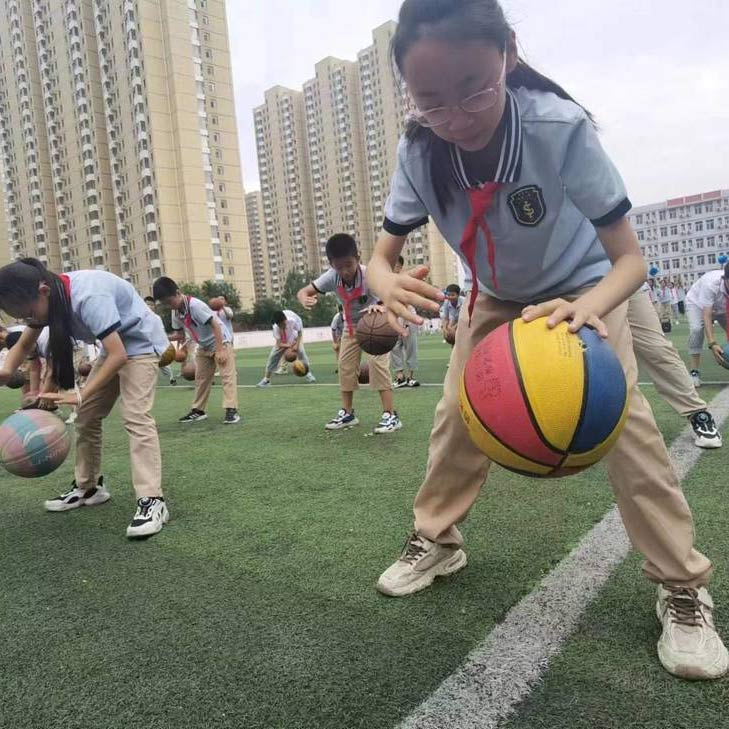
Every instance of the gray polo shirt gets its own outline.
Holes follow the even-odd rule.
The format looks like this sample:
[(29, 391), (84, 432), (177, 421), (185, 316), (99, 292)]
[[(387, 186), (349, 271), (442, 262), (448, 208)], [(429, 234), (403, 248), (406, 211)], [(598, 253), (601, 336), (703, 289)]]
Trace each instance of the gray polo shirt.
[[(185, 295), (182, 311), (173, 310), (171, 314), (171, 324), (173, 329), (179, 331), (184, 328), (193, 340), (205, 351), (211, 351), (215, 349), (215, 338), (212, 320), (216, 316), (206, 303), (195, 297)], [(230, 343), (232, 338), (227, 329), (218, 318), (222, 333), (223, 343)]]
[[(353, 327), (357, 325), (365, 310), (371, 306), (377, 304), (379, 300), (376, 295), (368, 289), (366, 278), (366, 266), (360, 265), (352, 285), (345, 285), (334, 269), (329, 269), (311, 283), (318, 293), (336, 293), (339, 300), (345, 307), (345, 323)], [(342, 289), (348, 294), (352, 294), (355, 290), (359, 290), (359, 295), (349, 305), (352, 322), (346, 322), (347, 305), (341, 294)]]
[(152, 313), (131, 284), (109, 272), (93, 270), (82, 270), (65, 274), (69, 282), (71, 308), (73, 312), (72, 334), (74, 338), (90, 344), (102, 339), (114, 332), (118, 333), (129, 356), (163, 353), (168, 346), (169, 342), (160, 319)]
[[(469, 267), (460, 249), (464, 229), (471, 214), (467, 190), (491, 181), (501, 184), (486, 218), (495, 243), (495, 271), (489, 266), (485, 236), (479, 232), (476, 254), (476, 270), (481, 290), (501, 299), (526, 303), (553, 298), (599, 282), (612, 267), (594, 228), (615, 223), (632, 208), (621, 177), (603, 149), (593, 126), (580, 106), (548, 93), (523, 89), (507, 90), (506, 107), (495, 143), (499, 145), (494, 164), (487, 163), (486, 153), (467, 153), (441, 140), (401, 140), (390, 194), (385, 209), (384, 229), (394, 235), (403, 236), (432, 219), (448, 243)], [(442, 158), (449, 161), (451, 202), (441, 211), (436, 198), (430, 164), (432, 145), (441, 145)]]

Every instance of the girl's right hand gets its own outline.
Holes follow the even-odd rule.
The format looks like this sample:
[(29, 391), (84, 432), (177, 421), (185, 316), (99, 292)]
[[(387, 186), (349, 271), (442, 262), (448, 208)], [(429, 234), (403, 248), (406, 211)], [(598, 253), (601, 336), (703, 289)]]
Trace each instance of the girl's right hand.
[(411, 311), (410, 306), (427, 310), (437, 313), (440, 309), (440, 302), (444, 301), (445, 297), (441, 290), (423, 281), (429, 275), (429, 268), (425, 266), (419, 266), (411, 271), (400, 273), (372, 271), (372, 275), (367, 271), (368, 282), (370, 286), (377, 294), (388, 311), (388, 319), (392, 328), (402, 335), (407, 335), (407, 329), (397, 318), (401, 318), (419, 325), (423, 325), (423, 319)]

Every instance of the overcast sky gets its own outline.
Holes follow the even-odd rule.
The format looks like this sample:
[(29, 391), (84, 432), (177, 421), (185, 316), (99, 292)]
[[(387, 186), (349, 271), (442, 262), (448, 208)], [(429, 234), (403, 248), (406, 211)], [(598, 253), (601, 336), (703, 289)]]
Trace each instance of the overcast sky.
[[(729, 186), (729, 0), (611, 0), (504, 0), (503, 4), (519, 38), (525, 57), (538, 69), (554, 78), (596, 115), (601, 126), (603, 142), (624, 177), (635, 205)], [(371, 43), (371, 29), (397, 15), (399, 0), (227, 0), (241, 150), (246, 190), (259, 187), (251, 110), (263, 101), (264, 90), (278, 84), (300, 89), (303, 82), (313, 76), (315, 62), (328, 55), (354, 60), (358, 51)]]

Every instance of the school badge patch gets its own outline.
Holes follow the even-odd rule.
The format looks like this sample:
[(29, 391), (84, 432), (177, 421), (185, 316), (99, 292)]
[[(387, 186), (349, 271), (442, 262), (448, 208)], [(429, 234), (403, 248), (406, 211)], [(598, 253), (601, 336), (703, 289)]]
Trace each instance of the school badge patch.
[(508, 198), (509, 205), (516, 222), (522, 225), (532, 227), (538, 225), (544, 218), (546, 211), (545, 202), (541, 188), (535, 185), (529, 185), (515, 190)]

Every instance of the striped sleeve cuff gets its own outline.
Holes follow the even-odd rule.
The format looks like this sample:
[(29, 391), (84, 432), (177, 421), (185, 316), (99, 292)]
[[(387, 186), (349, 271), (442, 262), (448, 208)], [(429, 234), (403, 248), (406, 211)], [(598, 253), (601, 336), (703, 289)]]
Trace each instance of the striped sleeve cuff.
[(632, 209), (632, 204), (626, 196), (612, 211), (597, 219), (592, 219), (591, 222), (596, 227), (606, 227), (616, 222), (626, 215)]
[(385, 216), (383, 223), (383, 229), (392, 235), (400, 237), (409, 235), (410, 233), (428, 223), (428, 217), (423, 218), (413, 223), (405, 225), (396, 223)]

